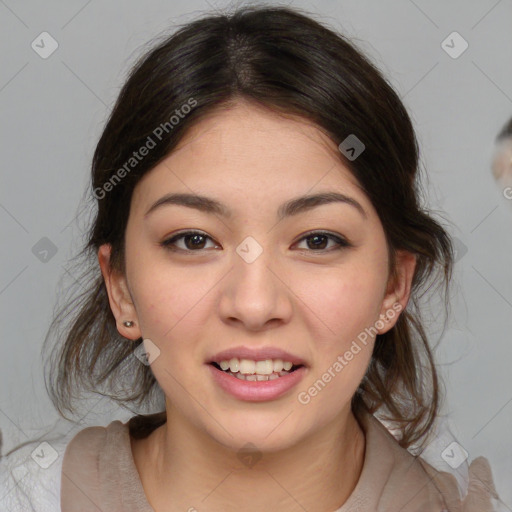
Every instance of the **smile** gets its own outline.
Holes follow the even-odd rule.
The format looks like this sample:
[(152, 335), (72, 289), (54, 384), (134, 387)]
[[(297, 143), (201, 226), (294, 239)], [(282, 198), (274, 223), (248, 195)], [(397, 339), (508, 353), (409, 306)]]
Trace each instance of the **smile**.
[(256, 361), (248, 359), (243, 359), (233, 358), (231, 359), (211, 363), (217, 368), (240, 380), (255, 381), (264, 381), (277, 379), (286, 375), (298, 369), (301, 365), (295, 365), (290, 361), (284, 361), (281, 359), (268, 359), (261, 361)]
[(252, 401), (264, 401), (277, 399), (297, 385), (307, 372), (305, 366), (301, 364), (295, 365), (291, 362), (278, 359), (268, 359), (261, 361), (233, 358), (208, 364), (214, 381), (226, 392), (238, 399)]

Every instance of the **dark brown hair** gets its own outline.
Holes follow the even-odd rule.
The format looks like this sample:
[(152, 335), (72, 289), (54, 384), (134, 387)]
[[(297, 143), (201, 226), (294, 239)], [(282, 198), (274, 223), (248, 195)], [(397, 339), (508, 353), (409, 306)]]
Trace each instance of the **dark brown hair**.
[(496, 141), (500, 141), (508, 138), (512, 136), (512, 118), (510, 118), (505, 124), (502, 128), (498, 135), (496, 137)]
[[(112, 266), (117, 270), (124, 270), (124, 237), (133, 190), (142, 176), (170, 153), (190, 127), (205, 116), (242, 99), (284, 115), (294, 115), (313, 122), (338, 145), (353, 133), (365, 144), (365, 150), (353, 161), (339, 151), (339, 158), (353, 173), (376, 209), (386, 235), (390, 257), (390, 271), (394, 270), (394, 252), (399, 249), (410, 251), (418, 257), (409, 304), (390, 331), (377, 337), (369, 369), (352, 401), (353, 410), (386, 411), (386, 417), (398, 424), (400, 444), (406, 447), (421, 439), (431, 428), (438, 413), (440, 399), (439, 382), (420, 312), (419, 299), (435, 285), (444, 284), (445, 300), (451, 275), (453, 256), (450, 238), (442, 226), (420, 204), (419, 160), (417, 138), (408, 113), (397, 94), (374, 65), (349, 40), (307, 14), (285, 7), (249, 6), (224, 14), (207, 15), (183, 26), (145, 53), (133, 67), (112, 111), (93, 155), (92, 174), (95, 216), (83, 253), (90, 265), (81, 282), (87, 282), (87, 290), (69, 302), (56, 316), (44, 345), (48, 343), (52, 333), (58, 333), (57, 346), (51, 348), (47, 384), (50, 397), (61, 415), (64, 409), (74, 412), (75, 391), (84, 389), (105, 395), (121, 404), (150, 405), (163, 394), (148, 365), (142, 365), (132, 352), (143, 340), (129, 341), (118, 334), (97, 260), (98, 246), (108, 243), (112, 246)], [(144, 158), (127, 168), (125, 164), (147, 142), (149, 137), (157, 143)], [(155, 134), (157, 127), (163, 132), (158, 140)]]

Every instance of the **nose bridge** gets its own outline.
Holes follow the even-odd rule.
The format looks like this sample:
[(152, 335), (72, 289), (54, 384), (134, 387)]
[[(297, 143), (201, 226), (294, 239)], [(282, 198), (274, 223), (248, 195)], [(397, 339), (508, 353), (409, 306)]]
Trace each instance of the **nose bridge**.
[(265, 249), (253, 236), (248, 236), (237, 246), (233, 258), (233, 269), (227, 282), (227, 287), (224, 291), (221, 312), (224, 318), (235, 318), (244, 323), (247, 327), (255, 329), (262, 327), (270, 320), (278, 319), (287, 320), (291, 312), (291, 306), (287, 288), (279, 274), (279, 268), (278, 259), (271, 249)]

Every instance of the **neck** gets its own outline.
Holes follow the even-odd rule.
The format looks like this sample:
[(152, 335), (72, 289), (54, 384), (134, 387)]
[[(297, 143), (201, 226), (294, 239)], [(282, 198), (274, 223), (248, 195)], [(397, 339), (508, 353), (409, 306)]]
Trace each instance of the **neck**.
[(363, 467), (365, 443), (363, 430), (350, 410), (342, 416), (289, 448), (276, 452), (261, 454), (256, 452), (253, 459), (240, 459), (236, 450), (229, 449), (189, 424), (185, 425), (177, 410), (168, 411), (166, 423), (141, 440), (132, 440), (133, 455), (148, 500), (156, 512), (194, 511), (201, 510), (230, 512), (238, 511), (242, 508), (248, 512), (278, 509), (282, 512), (291, 512), (307, 510), (311, 512), (333, 512), (343, 505), (354, 489)]

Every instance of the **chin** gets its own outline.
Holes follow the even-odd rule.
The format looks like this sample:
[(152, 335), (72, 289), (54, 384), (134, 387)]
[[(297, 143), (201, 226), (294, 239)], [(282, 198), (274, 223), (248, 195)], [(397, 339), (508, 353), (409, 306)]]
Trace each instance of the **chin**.
[(280, 414), (278, 418), (264, 420), (259, 412), (260, 416), (256, 421), (250, 422), (245, 418), (239, 422), (235, 421), (223, 422), (224, 429), (217, 425), (213, 426), (213, 432), (209, 429), (209, 435), (222, 445), (236, 452), (243, 451), (243, 448), (250, 449), (251, 447), (246, 445), (252, 445), (257, 452), (264, 453), (278, 452), (289, 448), (300, 441), (301, 435), (297, 430), (295, 425), (290, 422), (291, 417), (284, 421), (283, 420), (289, 414)]

